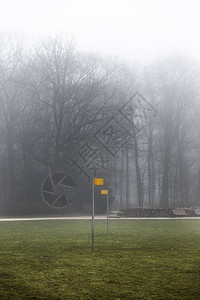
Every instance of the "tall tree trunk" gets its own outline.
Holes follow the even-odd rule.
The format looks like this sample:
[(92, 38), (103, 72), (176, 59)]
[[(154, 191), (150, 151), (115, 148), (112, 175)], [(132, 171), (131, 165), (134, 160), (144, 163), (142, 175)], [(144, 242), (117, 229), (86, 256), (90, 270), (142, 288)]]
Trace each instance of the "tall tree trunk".
[(154, 202), (155, 184), (155, 180), (154, 175), (155, 177), (154, 168), (154, 162), (152, 146), (152, 127), (150, 123), (149, 133), (148, 142), (148, 203), (149, 207), (153, 207), (154, 205), (153, 200)]
[(169, 206), (169, 168), (170, 154), (170, 150), (168, 146), (167, 146), (165, 154), (163, 170), (162, 185), (160, 200), (160, 208), (168, 208)]
[(129, 202), (129, 157), (128, 146), (126, 146), (126, 207), (128, 208), (130, 203)]
[(122, 148), (121, 153), (121, 160), (120, 175), (119, 189), (120, 195), (120, 208), (124, 207), (123, 206), (123, 179), (124, 163), (124, 152)]
[(15, 175), (14, 158), (14, 148), (13, 135), (13, 131), (12, 126), (13, 125), (9, 124), (9, 129), (7, 133), (7, 152), (8, 166), (9, 184), (9, 201), (11, 206), (15, 204), (16, 200), (16, 179)]
[(142, 182), (140, 170), (139, 164), (138, 149), (137, 139), (135, 135), (134, 139), (135, 145), (135, 166), (136, 170), (137, 186), (138, 203), (138, 207), (143, 207), (143, 203), (142, 186)]

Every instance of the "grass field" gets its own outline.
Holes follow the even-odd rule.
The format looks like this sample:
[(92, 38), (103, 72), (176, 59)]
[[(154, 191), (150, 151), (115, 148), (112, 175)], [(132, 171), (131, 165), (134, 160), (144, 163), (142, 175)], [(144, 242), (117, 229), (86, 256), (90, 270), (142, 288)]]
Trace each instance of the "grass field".
[(117, 220), (110, 221), (110, 234), (106, 236), (106, 221), (95, 221), (95, 250), (91, 252), (91, 221), (61, 221), (42, 221), (4, 222), (0, 223), (1, 238), (0, 243), (0, 299), (200, 299), (200, 220)]

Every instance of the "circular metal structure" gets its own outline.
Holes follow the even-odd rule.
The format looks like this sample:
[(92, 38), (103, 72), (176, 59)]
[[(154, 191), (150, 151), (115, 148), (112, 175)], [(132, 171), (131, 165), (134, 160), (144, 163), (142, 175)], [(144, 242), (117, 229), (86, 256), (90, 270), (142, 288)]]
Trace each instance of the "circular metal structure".
[(47, 176), (44, 181), (42, 185), (42, 188), (41, 193), (44, 200), (47, 204), (55, 208), (62, 208), (66, 207), (71, 204), (74, 200), (76, 196), (77, 192), (77, 186), (73, 178), (69, 175), (65, 173), (61, 172), (56, 172)]

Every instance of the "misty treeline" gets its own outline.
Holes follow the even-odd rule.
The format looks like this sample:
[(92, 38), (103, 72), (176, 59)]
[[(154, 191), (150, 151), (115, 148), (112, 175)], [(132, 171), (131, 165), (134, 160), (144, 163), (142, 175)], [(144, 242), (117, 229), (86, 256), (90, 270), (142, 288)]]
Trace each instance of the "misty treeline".
[(20, 213), (32, 211), (38, 213), (46, 211), (45, 204), (41, 199), (40, 189), (44, 177), (50, 172), (65, 171), (69, 154), (76, 150), (76, 145), (85, 141), (122, 105), (138, 90), (153, 106), (157, 111), (156, 115), (149, 114), (145, 122), (145, 126), (116, 154), (114, 158), (110, 157), (104, 175), (111, 188), (114, 199), (113, 206), (118, 208), (131, 207), (181, 207), (200, 206), (200, 99), (200, 64), (191, 59), (175, 55), (159, 59), (145, 67), (136, 64), (125, 62), (113, 57), (103, 57), (97, 54), (84, 53), (77, 50), (72, 40), (58, 36), (37, 41), (33, 44), (27, 44), (18, 36), (1, 33), (0, 38), (0, 113), (1, 117), (0, 128), (0, 206), (2, 212), (13, 211)]

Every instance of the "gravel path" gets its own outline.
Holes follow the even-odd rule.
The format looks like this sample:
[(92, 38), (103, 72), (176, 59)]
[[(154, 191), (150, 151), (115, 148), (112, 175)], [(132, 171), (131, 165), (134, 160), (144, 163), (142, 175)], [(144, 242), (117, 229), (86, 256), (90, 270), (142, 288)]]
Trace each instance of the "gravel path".
[[(39, 221), (58, 220), (90, 220), (92, 219), (91, 216), (76, 216), (72, 217), (37, 217), (11, 218), (0, 218), (0, 222), (4, 222), (23, 221)], [(110, 220), (187, 220), (185, 219), (190, 220), (199, 219), (200, 221), (200, 217), (179, 217), (169, 218), (165, 217), (161, 218), (119, 218), (111, 217)], [(95, 220), (105, 220), (108, 218), (105, 216), (95, 216)]]

